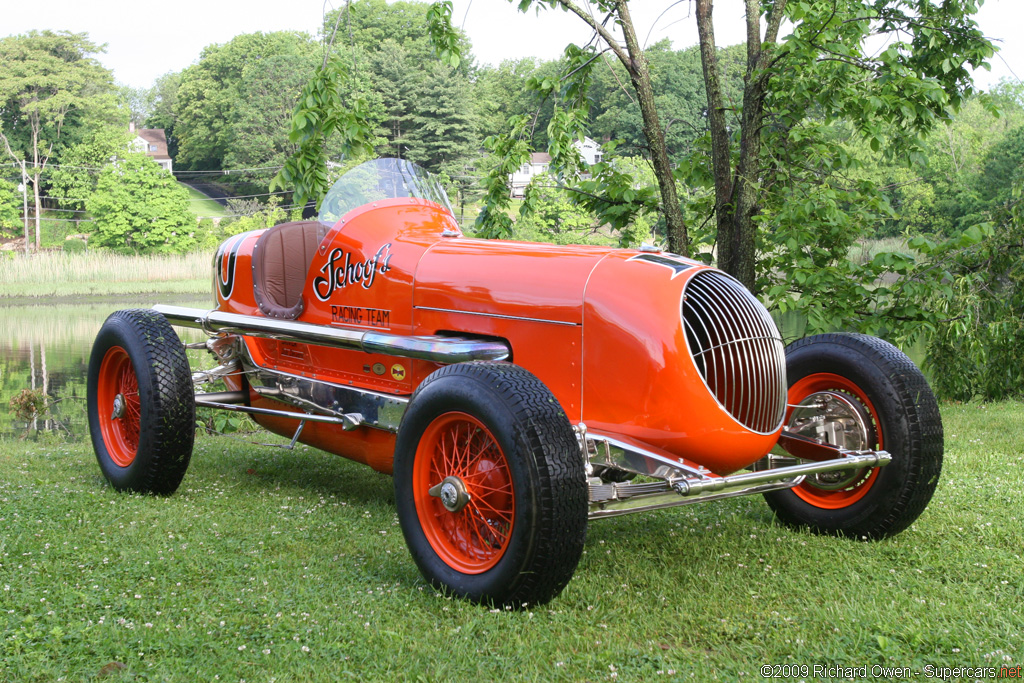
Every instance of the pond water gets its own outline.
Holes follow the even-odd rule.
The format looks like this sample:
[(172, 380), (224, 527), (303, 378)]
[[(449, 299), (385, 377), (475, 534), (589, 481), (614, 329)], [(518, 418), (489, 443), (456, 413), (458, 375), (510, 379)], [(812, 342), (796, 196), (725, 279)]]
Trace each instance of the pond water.
[[(115, 310), (126, 308), (150, 308), (155, 302), (202, 308), (210, 308), (210, 298), (193, 295), (172, 295), (165, 297), (151, 297), (144, 300), (132, 300), (121, 297), (108, 302), (76, 304), (62, 301), (58, 303), (11, 306), (0, 305), (0, 439), (36, 439), (42, 433), (51, 432), (69, 441), (88, 439), (86, 408), (86, 379), (89, 357), (94, 338), (106, 317)], [(26, 389), (40, 392), (43, 402), (33, 416), (17, 415), (9, 403)], [(178, 331), (195, 334), (193, 341), (201, 340), (204, 334), (197, 330)]]
[[(156, 302), (207, 309), (210, 305), (209, 297), (172, 295), (133, 301), (120, 298), (104, 303), (73, 304), (65, 302), (24, 306), (0, 306), (0, 439), (35, 439), (47, 432), (71, 442), (89, 439), (86, 412), (86, 380), (89, 356), (94, 338), (106, 317), (115, 310), (126, 308), (149, 308)], [(9, 403), (26, 389), (39, 392), (43, 402), (33, 416), (18, 415)], [(803, 336), (805, 323), (799, 315), (791, 312), (777, 319), (786, 342)], [(200, 341), (205, 337), (201, 331), (176, 328), (186, 341)], [(910, 355), (920, 363), (920, 353)]]

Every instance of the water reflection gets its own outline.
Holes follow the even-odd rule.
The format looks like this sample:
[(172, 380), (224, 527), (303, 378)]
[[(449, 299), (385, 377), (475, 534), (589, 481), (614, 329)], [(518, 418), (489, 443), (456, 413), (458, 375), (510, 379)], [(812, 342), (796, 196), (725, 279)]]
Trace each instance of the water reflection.
[[(37, 305), (0, 307), (0, 439), (35, 439), (47, 431), (71, 442), (89, 438), (86, 411), (86, 379), (89, 355), (94, 338), (106, 317), (115, 310), (132, 307), (147, 308), (156, 302), (152, 299), (145, 301), (114, 301), (106, 303)], [(190, 297), (165, 299), (160, 302), (202, 308), (209, 308), (209, 298)], [(18, 411), (10, 406), (13, 398), (22, 409)], [(202, 338), (202, 332), (189, 330), (195, 334), (195, 341)]]

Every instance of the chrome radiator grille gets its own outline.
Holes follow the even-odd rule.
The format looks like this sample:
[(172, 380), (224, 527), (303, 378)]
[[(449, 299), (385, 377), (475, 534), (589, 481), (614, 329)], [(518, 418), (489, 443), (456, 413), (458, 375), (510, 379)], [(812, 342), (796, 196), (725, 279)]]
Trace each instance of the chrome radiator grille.
[(780, 333), (766, 309), (739, 282), (719, 271), (705, 270), (694, 275), (686, 285), (681, 312), (690, 353), (706, 385), (722, 407), (738, 422), (754, 432), (769, 433), (777, 429), (784, 417), (787, 391), (784, 348)]

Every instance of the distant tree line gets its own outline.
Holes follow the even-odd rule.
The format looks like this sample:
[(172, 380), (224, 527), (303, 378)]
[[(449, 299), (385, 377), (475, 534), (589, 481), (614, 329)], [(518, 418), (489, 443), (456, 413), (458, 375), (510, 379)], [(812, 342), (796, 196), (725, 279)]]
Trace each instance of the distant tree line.
[[(689, 250), (724, 267), (723, 234), (753, 235), (753, 267), (743, 279), (775, 310), (799, 309), (813, 329), (864, 329), (906, 339), (927, 331), (937, 360), (1003, 358), (985, 381), (949, 372), (946, 395), (1000, 395), (999, 385), (1024, 394), (1024, 362), (1011, 349), (1024, 347), (1017, 286), (1019, 197), (1024, 165), (1024, 87), (1004, 82), (986, 94), (970, 91), (965, 69), (990, 49), (970, 32), (971, 2), (921, 10), (946, 14), (920, 17), (903, 1), (769, 1), (747, 5), (788, 20), (793, 32), (774, 43), (759, 32), (759, 45), (674, 47), (666, 40), (642, 50)], [(570, 46), (561, 60), (512, 59), (497, 65), (477, 65), (468, 39), (454, 28), (444, 49), (430, 35), (432, 4), (355, 0), (327, 14), (318, 36), (294, 32), (248, 33), (204, 49), (193, 66), (162, 76), (148, 90), (117, 86), (95, 59), (98, 48), (83, 34), (42, 32), (0, 39), (0, 232), (11, 238), (23, 232), (20, 181), (27, 184), (37, 246), (40, 216), (67, 221), (67, 231), (92, 233), (90, 245), (136, 252), (185, 250), (216, 242), (230, 229), (190, 219), (180, 185), (158, 177), (151, 161), (128, 151), (128, 123), (165, 130), (178, 178), (201, 178), (233, 195), (269, 195), (268, 186), (298, 150), (293, 118), (313, 75), (334, 64), (338, 101), (356, 106), (365, 132), (359, 154), (408, 158), (439, 174), (463, 209), (482, 213), (481, 234), (568, 242), (671, 243), (644, 114), (631, 84), (636, 77), (621, 60), (592, 46)], [(517, 217), (503, 182), (534, 150), (552, 152), (552, 173), (535, 180)], [(585, 133), (605, 146), (605, 162), (581, 176), (569, 142)], [(865, 35), (886, 26), (921, 36), (873, 56), (861, 51)], [(333, 134), (319, 144), (325, 159), (345, 165), (357, 161), (348, 142)], [(261, 224), (289, 218), (302, 204), (285, 194), (283, 207), (248, 207)], [(847, 258), (856, 244), (886, 238), (890, 247), (858, 260)], [(757, 130), (757, 158), (742, 162)], [(752, 129), (746, 118), (758, 106), (762, 117)], [(700, 0), (703, 18), (710, 20), (710, 3)], [(615, 12), (626, 3), (605, 2)]]

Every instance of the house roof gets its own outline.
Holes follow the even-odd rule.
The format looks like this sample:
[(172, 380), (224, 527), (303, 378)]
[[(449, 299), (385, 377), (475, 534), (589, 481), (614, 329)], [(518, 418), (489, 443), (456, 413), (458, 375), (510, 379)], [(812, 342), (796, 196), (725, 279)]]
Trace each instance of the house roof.
[(169, 159), (165, 129), (149, 129), (139, 128), (134, 131), (137, 137), (142, 139), (149, 144), (157, 146), (157, 151), (149, 155), (156, 159)]
[(167, 141), (164, 129), (143, 129), (139, 128), (134, 132), (143, 139), (155, 144), (162, 144), (166, 145)]
[(538, 153), (531, 153), (531, 164), (539, 164), (550, 163), (552, 159), (551, 155), (547, 153), (542, 152)]

